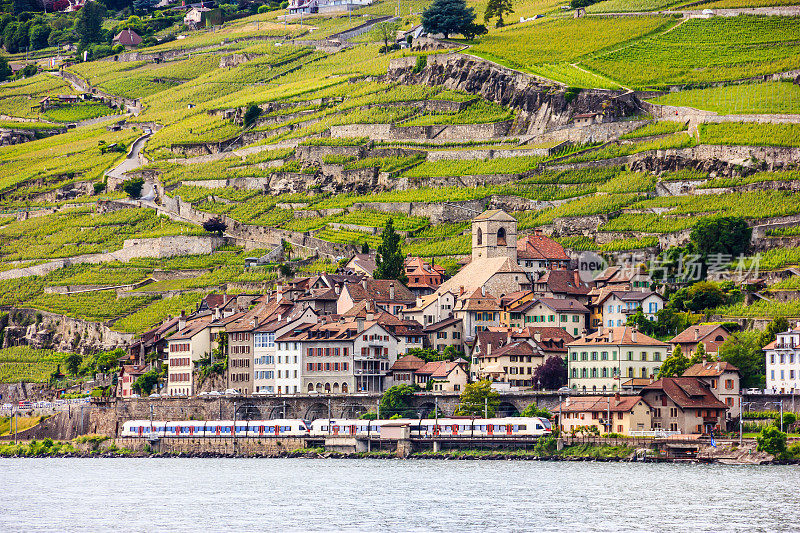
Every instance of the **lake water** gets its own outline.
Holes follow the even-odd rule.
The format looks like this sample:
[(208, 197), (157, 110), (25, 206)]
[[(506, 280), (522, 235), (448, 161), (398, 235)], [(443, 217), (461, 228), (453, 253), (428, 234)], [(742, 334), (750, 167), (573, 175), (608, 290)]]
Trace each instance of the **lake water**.
[(799, 466), (720, 466), (714, 465), (476, 461), (262, 459), (0, 459), (0, 531), (455, 531), (562, 531), (572, 533), (590, 531), (800, 531)]

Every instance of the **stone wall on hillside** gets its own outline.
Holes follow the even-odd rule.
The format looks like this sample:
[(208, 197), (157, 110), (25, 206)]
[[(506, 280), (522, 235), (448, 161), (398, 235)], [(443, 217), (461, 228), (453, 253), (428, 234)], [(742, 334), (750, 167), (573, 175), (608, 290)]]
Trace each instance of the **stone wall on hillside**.
[[(107, 324), (87, 321), (62, 315), (34, 309), (18, 308), (9, 313), (10, 319), (4, 335), (2, 348), (18, 345), (27, 345), (35, 348), (52, 349), (59, 351), (76, 351), (80, 353), (93, 353), (128, 346), (133, 342), (134, 334), (113, 331)], [(41, 316), (40, 324), (36, 325), (37, 315)]]
[(410, 57), (394, 59), (390, 63), (386, 79), (395, 82), (436, 86), (468, 92), (517, 110), (519, 115), (510, 134), (539, 134), (568, 125), (574, 115), (585, 113), (602, 113), (605, 122), (639, 114), (642, 108), (635, 94), (625, 92), (593, 89), (567, 94), (567, 88), (555, 82), (510, 69), (476, 57), (458, 53), (428, 55), (426, 67), (415, 73), (416, 57)]

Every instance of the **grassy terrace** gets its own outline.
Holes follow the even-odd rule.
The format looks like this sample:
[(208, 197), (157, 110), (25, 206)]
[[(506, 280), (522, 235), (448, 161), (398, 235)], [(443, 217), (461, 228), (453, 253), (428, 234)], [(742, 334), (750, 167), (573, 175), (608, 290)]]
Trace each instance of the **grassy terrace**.
[(157, 215), (152, 210), (127, 209), (101, 215), (93, 213), (91, 207), (85, 207), (11, 223), (0, 228), (0, 262), (49, 258), (71, 257), (76, 255), (114, 251), (121, 248), (124, 240), (133, 237), (142, 238), (175, 235), (191, 235), (204, 234), (202, 229), (192, 225), (172, 221)]
[(682, 106), (715, 112), (722, 115), (735, 114), (769, 114), (800, 113), (800, 86), (796, 85), (789, 81), (767, 82), (755, 84), (738, 84), (674, 92), (651, 100), (653, 103), (672, 106)]
[[(20, 346), (0, 349), (0, 383), (12, 383), (22, 381), (38, 383), (48, 381), (52, 373), (56, 371), (57, 366), (61, 363), (64, 372), (63, 362), (67, 354), (46, 350), (36, 350), (26, 346)], [(0, 434), (2, 434), (2, 427), (0, 427)]]
[(733, 18), (689, 19), (671, 31), (656, 34), (625, 47), (582, 61), (591, 69), (631, 87), (646, 87), (738, 79), (795, 69), (800, 45), (800, 27), (793, 17), (767, 17), (739, 16)]
[(576, 19), (553, 19), (511, 26), (492, 32), (470, 49), (470, 53), (516, 69), (546, 77), (576, 87), (618, 88), (619, 84), (598, 74), (575, 68), (571, 64), (604, 50), (619, 47), (627, 42), (666, 28), (675, 23), (661, 18), (651, 17), (601, 18), (592, 17)]

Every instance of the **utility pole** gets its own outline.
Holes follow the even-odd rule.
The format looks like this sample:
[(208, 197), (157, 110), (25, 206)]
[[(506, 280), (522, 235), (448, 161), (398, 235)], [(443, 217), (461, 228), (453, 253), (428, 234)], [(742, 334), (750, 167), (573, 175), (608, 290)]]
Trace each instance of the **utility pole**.
[(485, 401), (484, 418), (487, 419), (488, 419), (488, 396), (487, 398), (486, 396)]
[(435, 425), (438, 426), (438, 397), (435, 397)]
[(606, 423), (607, 423), (606, 433), (610, 433), (612, 428), (610, 406), (610, 397), (611, 396), (607, 397), (608, 410)]
[(327, 402), (328, 406), (328, 422), (329, 420), (328, 427), (328, 431), (330, 434), (331, 430), (331, 426), (332, 422), (331, 417), (331, 400), (329, 397)]
[(237, 419), (236, 402), (233, 402), (233, 435), (232, 433), (233, 441), (233, 454), (235, 457), (236, 453), (236, 425)]

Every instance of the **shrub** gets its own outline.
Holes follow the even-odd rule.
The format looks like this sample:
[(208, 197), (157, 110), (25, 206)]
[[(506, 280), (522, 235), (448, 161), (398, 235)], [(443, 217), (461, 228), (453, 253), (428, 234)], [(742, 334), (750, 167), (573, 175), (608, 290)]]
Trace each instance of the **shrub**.
[(756, 438), (759, 450), (774, 456), (779, 457), (785, 454), (787, 450), (787, 434), (780, 431), (778, 427), (774, 426), (766, 426)]
[(126, 181), (123, 186), (123, 191), (131, 198), (139, 198), (141, 194), (144, 183), (144, 179), (140, 177), (136, 177)]

